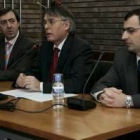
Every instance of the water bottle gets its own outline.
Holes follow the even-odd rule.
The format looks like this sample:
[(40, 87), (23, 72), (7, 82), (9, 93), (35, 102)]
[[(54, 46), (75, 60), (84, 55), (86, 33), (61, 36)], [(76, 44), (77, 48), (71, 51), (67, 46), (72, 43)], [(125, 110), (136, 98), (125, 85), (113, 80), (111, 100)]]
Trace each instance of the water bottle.
[(53, 75), (52, 91), (53, 99), (53, 104), (54, 106), (55, 104), (54, 109), (58, 108), (62, 108), (64, 103), (64, 92), (65, 94), (64, 89), (63, 78), (63, 74), (57, 73)]

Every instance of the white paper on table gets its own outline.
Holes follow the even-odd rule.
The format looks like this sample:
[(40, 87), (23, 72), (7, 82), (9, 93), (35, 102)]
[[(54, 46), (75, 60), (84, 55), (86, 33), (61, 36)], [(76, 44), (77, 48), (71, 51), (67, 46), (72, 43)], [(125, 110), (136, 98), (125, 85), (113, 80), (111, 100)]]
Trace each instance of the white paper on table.
[[(22, 89), (15, 89), (17, 90), (12, 90), (0, 92), (3, 94), (4, 94), (16, 97), (16, 98), (19, 97), (35, 101), (40, 102), (49, 101), (53, 99), (52, 96), (52, 94), (48, 93), (49, 94), (46, 93), (44, 94), (40, 92), (33, 92), (28, 90)], [(77, 96), (77, 94), (67, 93), (69, 94), (65, 94), (64, 96), (65, 98), (68, 97)]]

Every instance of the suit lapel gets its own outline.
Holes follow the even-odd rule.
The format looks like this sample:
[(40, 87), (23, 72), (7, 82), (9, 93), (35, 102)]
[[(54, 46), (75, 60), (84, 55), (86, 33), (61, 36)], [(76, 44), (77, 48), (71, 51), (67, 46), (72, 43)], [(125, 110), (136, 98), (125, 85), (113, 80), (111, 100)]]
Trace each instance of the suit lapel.
[(49, 80), (50, 67), (51, 65), (53, 54), (53, 44), (48, 42), (46, 42), (42, 45), (41, 52), (41, 62), (42, 60), (41, 64), (41, 68), (42, 66), (41, 70), (43, 74), (42, 77), (43, 81), (45, 81)]
[(127, 74), (126, 75), (128, 80), (127, 81), (128, 85), (128, 89), (129, 87), (131, 91), (130, 90), (131, 94), (135, 94), (138, 93), (138, 75), (137, 68), (136, 59), (136, 55), (132, 54), (129, 54), (128, 61), (126, 66), (126, 70)]
[(11, 65), (15, 57), (20, 50), (21, 48), (20, 43), (21, 37), (22, 39), (22, 34), (20, 33), (17, 39), (17, 40), (14, 45), (9, 58), (8, 67)]
[(64, 44), (60, 53), (60, 54), (57, 66), (56, 72), (62, 72), (62, 69), (64, 65), (67, 58), (68, 58), (68, 54), (70, 50), (73, 40), (73, 36), (71, 35), (69, 35), (64, 43)]
[(0, 43), (0, 59), (1, 57), (0, 62), (0, 69), (3, 70), (5, 66), (5, 44), (4, 37)]

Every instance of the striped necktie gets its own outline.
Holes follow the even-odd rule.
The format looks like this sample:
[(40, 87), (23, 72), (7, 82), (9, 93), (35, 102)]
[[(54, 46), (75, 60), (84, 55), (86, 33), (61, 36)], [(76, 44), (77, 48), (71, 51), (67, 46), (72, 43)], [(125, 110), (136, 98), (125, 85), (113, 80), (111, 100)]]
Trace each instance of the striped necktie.
[(11, 51), (11, 47), (13, 45), (11, 44), (8, 42), (7, 41), (5, 48), (5, 69), (7, 69), (7, 67), (10, 55)]
[(58, 59), (59, 57), (58, 56), (59, 50), (60, 52), (59, 48), (54, 48), (52, 61), (50, 69), (50, 73), (49, 77), (50, 75), (50, 80), (52, 80), (53, 76), (54, 72), (55, 73), (57, 65)]

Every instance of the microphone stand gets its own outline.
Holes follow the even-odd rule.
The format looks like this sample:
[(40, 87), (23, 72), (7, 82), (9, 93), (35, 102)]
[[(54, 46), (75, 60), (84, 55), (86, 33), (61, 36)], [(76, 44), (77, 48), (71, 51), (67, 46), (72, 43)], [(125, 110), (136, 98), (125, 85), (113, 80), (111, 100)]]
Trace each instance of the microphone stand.
[(92, 70), (85, 84), (83, 89), (82, 98), (80, 99), (73, 97), (71, 97), (67, 98), (67, 100), (68, 108), (82, 111), (88, 110), (96, 107), (96, 104), (95, 103), (91, 101), (85, 100), (85, 91), (88, 83), (91, 77), (95, 71), (97, 67), (98, 66), (100, 61), (104, 54), (104, 52), (101, 52), (100, 56), (99, 56), (98, 60)]
[(84, 95), (88, 82), (89, 84), (89, 81), (91, 78), (93, 74), (98, 66), (100, 61), (102, 58), (105, 52), (101, 52), (101, 54), (99, 56), (98, 60), (95, 65), (88, 78), (84, 86), (83, 90), (82, 94), (83, 92), (82, 96), (83, 102), (83, 106), (85, 106), (85, 99), (84, 101), (85, 97), (85, 93)]

